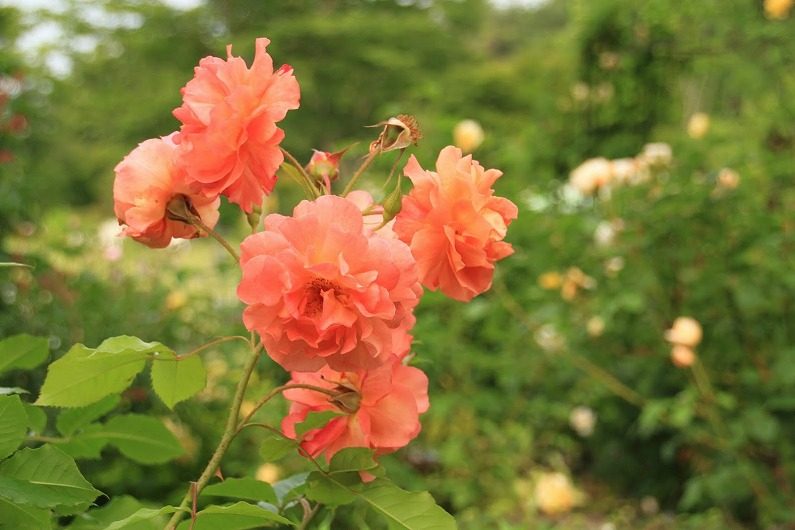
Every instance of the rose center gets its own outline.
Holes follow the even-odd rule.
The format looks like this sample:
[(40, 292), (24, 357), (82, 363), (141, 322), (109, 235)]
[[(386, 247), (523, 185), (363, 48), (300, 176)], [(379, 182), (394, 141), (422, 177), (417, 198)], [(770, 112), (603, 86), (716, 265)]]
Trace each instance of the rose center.
[(321, 312), (323, 308), (323, 294), (329, 291), (333, 291), (335, 297), (339, 298), (343, 296), (343, 292), (341, 287), (332, 281), (324, 278), (315, 278), (305, 286), (306, 293), (305, 304), (303, 313), (307, 316), (314, 316)]

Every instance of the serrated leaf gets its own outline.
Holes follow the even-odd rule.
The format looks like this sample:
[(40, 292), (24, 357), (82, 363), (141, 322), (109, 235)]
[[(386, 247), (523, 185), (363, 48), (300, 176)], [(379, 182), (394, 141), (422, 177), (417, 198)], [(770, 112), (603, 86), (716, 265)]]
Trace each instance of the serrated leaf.
[(368, 448), (356, 447), (342, 449), (333, 456), (329, 465), (329, 470), (330, 474), (354, 471), (367, 471), (372, 470), (378, 467), (378, 463), (374, 459), (373, 450)]
[[(67, 528), (71, 530), (105, 530), (110, 525), (131, 515), (144, 507), (137, 499), (129, 496), (114, 497), (109, 503), (99, 508), (95, 508), (76, 516), (72, 522)], [(124, 530), (162, 530), (166, 521), (162, 519), (153, 518), (130, 523)]]
[(330, 411), (315, 411), (308, 413), (304, 421), (295, 425), (296, 436), (300, 438), (309, 431), (322, 427), (328, 423), (332, 419), (340, 415), (338, 412), (328, 410)]
[(262, 443), (260, 450), (260, 456), (267, 462), (274, 462), (282, 458), (297, 448), (296, 441), (274, 434), (269, 434)]
[(203, 390), (206, 384), (206, 371), (201, 358), (196, 355), (181, 358), (169, 351), (161, 354), (153, 362), (151, 372), (152, 385), (157, 394), (169, 408), (173, 409), (174, 405), (191, 397)]
[(123, 455), (137, 462), (144, 464), (161, 464), (180, 456), (184, 453), (184, 449), (170, 431), (157, 418), (135, 414), (129, 414), (113, 417), (98, 430), (81, 434), (78, 438), (84, 441), (93, 440), (103, 440), (119, 449)]
[(121, 392), (129, 386), (135, 376), (142, 370), (149, 355), (170, 350), (158, 342), (146, 343), (135, 337), (121, 336), (105, 340), (95, 349), (89, 348), (81, 344), (75, 345), (61, 358), (49, 365), (46, 378), (36, 405), (67, 407), (78, 407), (92, 404), (106, 396)]
[(25, 438), (27, 430), (28, 418), (21, 400), (17, 395), (0, 396), (0, 459), (4, 458), (12, 454), (19, 446)]
[(32, 404), (22, 402), (27, 416), (27, 427), (34, 433), (42, 433), (46, 427), (47, 421), (47, 416), (44, 410), (41, 408)]
[(25, 448), (0, 464), (0, 496), (20, 504), (30, 505), (41, 508), (53, 508), (59, 506), (73, 506), (92, 502), (100, 493), (82, 475), (71, 457), (51, 445), (45, 445), (35, 449)]
[(80, 432), (69, 437), (67, 441), (61, 443), (57, 446), (63, 451), (76, 459), (99, 459), (104, 448), (110, 441), (101, 435), (97, 436), (103, 429), (102, 424), (92, 424), (87, 426)]
[(458, 527), (453, 517), (436, 504), (434, 500), (428, 492), (410, 492), (402, 489), (385, 479), (379, 479), (368, 484), (359, 491), (358, 495), (370, 508), (379, 513), (385, 518), (392, 529), (415, 530), (454, 530)]
[(351, 488), (359, 484), (361, 480), (357, 472), (340, 473), (332, 477), (316, 471), (309, 474), (307, 481), (305, 492), (305, 496), (310, 499), (325, 505), (334, 506), (343, 505), (351, 503), (356, 499), (356, 494)]
[(120, 398), (118, 395), (111, 395), (105, 397), (99, 401), (85, 407), (67, 409), (60, 411), (56, 420), (56, 427), (63, 436), (70, 436), (80, 429), (88, 425), (92, 422), (100, 418), (112, 410), (118, 405)]
[(204, 488), (200, 495), (220, 496), (257, 501), (262, 501), (275, 504), (277, 500), (275, 493), (270, 484), (248, 477), (242, 478), (228, 478), (219, 483), (213, 484)]
[[(296, 526), (293, 522), (276, 513), (242, 501), (228, 506), (210, 506), (199, 512), (193, 530), (241, 530), (271, 526), (275, 523)], [(191, 521), (185, 521), (179, 528), (189, 528)]]
[(42, 363), (47, 357), (49, 353), (49, 346), (46, 338), (32, 336), (25, 334), (19, 334), (4, 339), (0, 341), (0, 373), (14, 369), (30, 369), (35, 367)]
[(106, 530), (132, 530), (137, 528), (136, 525), (143, 521), (149, 521), (166, 514), (170, 514), (176, 512), (178, 509), (172, 506), (165, 506), (159, 509), (145, 508), (141, 508), (123, 519), (115, 522), (103, 529)]
[(49, 530), (52, 528), (50, 511), (45, 509), (37, 508), (27, 505), (18, 505), (11, 501), (0, 497), (0, 520), (2, 524), (0, 528), (18, 530)]

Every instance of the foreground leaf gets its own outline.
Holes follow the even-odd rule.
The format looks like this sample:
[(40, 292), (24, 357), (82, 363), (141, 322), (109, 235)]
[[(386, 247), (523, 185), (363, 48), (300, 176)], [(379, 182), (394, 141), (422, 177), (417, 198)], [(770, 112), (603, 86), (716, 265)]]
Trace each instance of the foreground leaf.
[(30, 369), (35, 367), (42, 363), (47, 357), (49, 353), (49, 346), (46, 338), (32, 336), (25, 334), (20, 334), (3, 339), (0, 343), (0, 373), (13, 369)]
[(70, 436), (80, 429), (88, 425), (92, 422), (100, 418), (112, 410), (118, 405), (120, 398), (118, 395), (110, 395), (93, 404), (84, 407), (61, 410), (56, 420), (56, 427), (63, 436)]
[(59, 506), (74, 506), (89, 503), (101, 494), (83, 477), (72, 458), (53, 446), (45, 445), (36, 449), (24, 449), (0, 464), (0, 496), (16, 503), (43, 508), (53, 508)]
[(265, 482), (248, 477), (242, 478), (228, 478), (219, 483), (213, 484), (204, 488), (200, 495), (220, 496), (257, 501), (263, 501), (273, 504), (277, 503), (276, 495), (271, 485)]
[(453, 530), (457, 528), (456, 522), (452, 516), (436, 504), (429, 492), (410, 492), (402, 489), (385, 479), (379, 479), (365, 486), (357, 495), (375, 511), (381, 514), (387, 521), (391, 528), (410, 530)]
[(141, 508), (123, 519), (115, 522), (104, 528), (104, 530), (138, 530), (138, 524), (145, 521), (150, 521), (159, 518), (164, 515), (176, 512), (178, 509), (172, 506), (166, 506), (158, 509)]
[(155, 391), (158, 395), (169, 408), (173, 409), (176, 403), (186, 400), (203, 390), (206, 384), (206, 371), (201, 358), (197, 355), (181, 358), (172, 351), (168, 351), (160, 354), (153, 362), (151, 373), (152, 384)]
[(275, 462), (282, 458), (291, 452), (296, 450), (297, 446), (297, 442), (288, 438), (272, 433), (265, 438), (260, 447), (260, 455), (265, 462)]
[[(210, 506), (199, 512), (193, 530), (241, 530), (257, 528), (264, 526), (271, 526), (275, 523), (296, 526), (293, 522), (273, 512), (245, 502), (239, 502), (228, 506)], [(179, 530), (190, 528), (190, 521), (185, 521), (179, 525)]]
[(0, 497), (0, 522), (2, 522), (2, 528), (6, 528), (16, 530), (49, 530), (52, 528), (50, 511), (45, 509), (37, 508), (27, 505), (18, 505), (11, 501)]
[(183, 448), (171, 432), (157, 418), (135, 414), (129, 414), (113, 417), (100, 429), (80, 435), (76, 438), (85, 442), (92, 440), (104, 441), (118, 448), (123, 455), (137, 462), (144, 464), (161, 464), (180, 456), (185, 452)]
[(0, 459), (4, 458), (12, 454), (24, 440), (26, 435), (28, 421), (28, 417), (22, 402), (16, 394), (9, 396), (0, 396)]
[[(73, 522), (68, 526), (68, 530), (106, 530), (109, 525), (128, 517), (143, 508), (142, 504), (135, 498), (128, 496), (120, 496), (114, 498), (107, 504), (100, 508), (95, 508), (76, 516)], [(125, 530), (161, 530), (166, 522), (163, 517), (155, 516), (151, 518), (132, 522), (125, 526)]]
[(63, 357), (49, 365), (47, 376), (36, 404), (45, 406), (78, 407), (91, 404), (111, 394), (119, 393), (128, 387), (134, 378), (143, 368), (150, 354), (171, 351), (158, 342), (146, 343), (135, 337), (121, 336), (106, 340), (95, 349), (89, 348), (81, 344), (75, 345)]

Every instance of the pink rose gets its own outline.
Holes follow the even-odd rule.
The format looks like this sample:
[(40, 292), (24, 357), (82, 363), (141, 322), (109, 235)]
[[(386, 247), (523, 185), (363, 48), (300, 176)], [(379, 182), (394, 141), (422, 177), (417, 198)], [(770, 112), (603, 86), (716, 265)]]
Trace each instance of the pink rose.
[(114, 209), (119, 222), (124, 225), (123, 233), (150, 247), (157, 248), (167, 247), (172, 238), (191, 238), (203, 236), (192, 224), (170, 218), (167, 212), (168, 204), (174, 200), (184, 201), (184, 205), (206, 225), (212, 229), (219, 217), (218, 209), (220, 201), (218, 197), (208, 197), (201, 193), (195, 185), (189, 185), (184, 179), (184, 169), (180, 166), (172, 134), (168, 137), (143, 141), (115, 167), (116, 178), (114, 184)]
[(379, 365), (385, 356), (407, 352), (412, 341), (409, 332), (415, 321), (412, 311), (417, 304), (422, 291), (417, 278), (416, 264), (408, 247), (399, 240), (386, 238), (365, 229), (361, 212), (354, 203), (344, 198), (328, 195), (311, 202), (303, 201), (295, 209), (292, 217), (275, 214), (266, 216), (264, 231), (248, 237), (241, 245), (242, 278), (237, 291), (239, 298), (247, 305), (243, 317), (247, 329), (258, 331), (269, 355), (286, 369), (296, 371), (314, 371), (328, 364), (336, 370), (367, 368)]
[(423, 170), (413, 155), (403, 171), (412, 180), (414, 187), (409, 194), (403, 197), (402, 208), (395, 220), (394, 231), (400, 239), (409, 244), (417, 261), (421, 283), (430, 290), (440, 290), (449, 297), (466, 302), (491, 287), (495, 262), (512, 254), (512, 246), (503, 241), (511, 221), (517, 217), (517, 207), (508, 199), (494, 196), (491, 186), (502, 173), (494, 169), (486, 170), (469, 155), (463, 157), (460, 149), (448, 146), (440, 152), (436, 165), (437, 172)]
[(284, 160), (279, 145), (285, 133), (275, 125), (284, 118), (288, 111), (299, 107), (299, 87), (291, 67), (286, 65), (274, 72), (272, 60), (266, 51), (269, 39), (259, 38), (256, 42), (256, 54), (250, 69), (242, 58), (231, 56), (231, 44), (227, 49), (227, 60), (209, 56), (201, 60), (193, 78), (182, 90), (183, 105), (174, 110), (174, 115), (183, 125), (175, 141), (179, 144), (188, 179), (199, 184), (203, 192), (209, 196), (224, 195), (247, 212), (251, 212), (253, 207), (262, 203), (263, 197), (271, 192), (276, 182), (276, 171)]

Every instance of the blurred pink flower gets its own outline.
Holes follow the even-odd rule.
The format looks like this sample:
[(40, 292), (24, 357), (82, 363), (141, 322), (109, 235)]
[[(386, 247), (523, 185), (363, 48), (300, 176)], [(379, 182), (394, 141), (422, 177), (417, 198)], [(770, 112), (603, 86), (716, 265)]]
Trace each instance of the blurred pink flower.
[(184, 178), (184, 171), (178, 162), (177, 149), (173, 141), (173, 134), (167, 137), (143, 141), (115, 167), (116, 178), (114, 184), (114, 211), (120, 223), (124, 225), (123, 233), (150, 247), (165, 248), (173, 238), (191, 238), (203, 236), (193, 225), (168, 217), (167, 208), (173, 200), (183, 201), (186, 208), (201, 219), (204, 224), (211, 228), (216, 224), (219, 215), (218, 210), (220, 201), (218, 197), (208, 197), (198, 191), (197, 186), (188, 184)]
[(303, 201), (295, 209), (292, 218), (274, 213), (266, 217), (264, 231), (248, 237), (241, 245), (242, 278), (237, 291), (239, 298), (248, 305), (243, 316), (246, 327), (259, 333), (270, 356), (288, 371), (315, 371), (328, 363), (335, 370), (367, 368), (380, 364), (386, 355), (407, 353), (411, 342), (409, 332), (415, 321), (412, 311), (423, 292), (417, 279), (416, 264), (409, 248), (399, 240), (385, 238), (364, 228), (362, 214), (354, 203), (344, 198), (328, 195), (311, 202)]
[(261, 37), (256, 42), (256, 54), (250, 69), (241, 57), (232, 57), (230, 44), (227, 48), (227, 60), (206, 56), (195, 69), (195, 77), (182, 89), (183, 105), (174, 110), (174, 115), (183, 125), (175, 141), (179, 144), (188, 179), (199, 184), (207, 196), (224, 195), (247, 212), (251, 212), (253, 207), (262, 203), (263, 197), (271, 192), (276, 182), (276, 171), (284, 160), (279, 145), (285, 133), (275, 125), (291, 110), (299, 107), (299, 87), (291, 66), (284, 65), (274, 73), (272, 59), (266, 51), (269, 40)]
[(290, 383), (306, 384), (329, 389), (337, 393), (337, 398), (311, 389), (292, 389), (284, 392), (284, 396), (292, 402), (289, 413), (282, 422), (282, 429), (285, 435), (296, 439), (295, 425), (303, 421), (310, 412), (335, 411), (341, 415), (329, 421), (325, 426), (308, 431), (301, 438), (301, 447), (314, 457), (324, 454), (328, 460), (339, 450), (349, 447), (365, 447), (374, 449), (378, 455), (390, 453), (406, 445), (420, 433), (419, 415), (428, 409), (428, 380), (425, 374), (417, 368), (403, 365), (399, 357), (392, 355), (380, 366), (367, 370), (336, 372), (327, 367), (315, 373), (293, 373)]
[(494, 262), (513, 254), (512, 246), (503, 241), (511, 221), (517, 217), (518, 207), (507, 199), (494, 196), (491, 186), (503, 174), (495, 169), (486, 170), (469, 155), (464, 157), (460, 149), (449, 146), (440, 151), (436, 164), (436, 172), (423, 170), (413, 155), (403, 171), (412, 181), (414, 186), (411, 192), (403, 197), (402, 208), (395, 221), (394, 230), (398, 237), (409, 245), (417, 261), (420, 278), (424, 286), (432, 290), (440, 290), (449, 297), (462, 301), (467, 301), (490, 288), (494, 271)]

